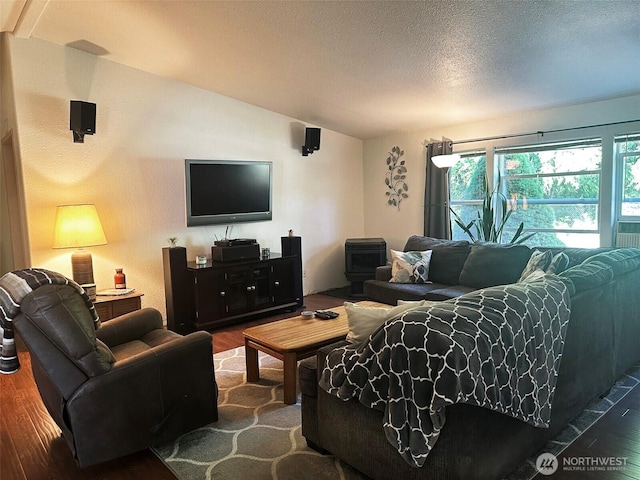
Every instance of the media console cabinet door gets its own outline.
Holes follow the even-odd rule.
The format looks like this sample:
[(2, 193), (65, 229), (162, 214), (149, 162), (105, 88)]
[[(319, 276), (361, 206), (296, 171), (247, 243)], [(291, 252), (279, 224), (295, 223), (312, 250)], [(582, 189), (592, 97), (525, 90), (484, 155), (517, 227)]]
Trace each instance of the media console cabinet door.
[(295, 269), (294, 258), (282, 258), (272, 263), (271, 278), (272, 296), (275, 304), (287, 303), (296, 301), (295, 282)]
[(227, 307), (229, 295), (228, 289), (224, 277), (224, 271), (217, 269), (206, 269), (208, 270), (197, 271), (195, 275), (195, 309), (198, 314), (198, 323), (203, 324), (223, 318), (227, 315)]

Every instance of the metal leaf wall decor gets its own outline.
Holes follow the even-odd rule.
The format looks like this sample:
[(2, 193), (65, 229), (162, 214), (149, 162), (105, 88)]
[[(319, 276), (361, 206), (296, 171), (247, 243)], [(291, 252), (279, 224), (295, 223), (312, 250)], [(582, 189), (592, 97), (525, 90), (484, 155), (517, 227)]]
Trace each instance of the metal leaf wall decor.
[(400, 159), (405, 153), (398, 146), (394, 146), (389, 153), (386, 163), (388, 168), (385, 178), (385, 183), (388, 189), (386, 192), (388, 206), (396, 206), (400, 211), (400, 205), (402, 200), (408, 197), (408, 187), (406, 180), (407, 169), (405, 165), (405, 161)]

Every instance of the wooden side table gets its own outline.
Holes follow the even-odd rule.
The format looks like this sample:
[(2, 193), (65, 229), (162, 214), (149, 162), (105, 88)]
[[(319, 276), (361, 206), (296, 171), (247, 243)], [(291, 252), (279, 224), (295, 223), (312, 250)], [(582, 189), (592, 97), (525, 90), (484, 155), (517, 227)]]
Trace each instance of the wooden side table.
[(94, 305), (101, 321), (107, 321), (121, 315), (137, 310), (141, 309), (141, 299), (144, 294), (135, 291), (129, 294), (117, 296), (109, 296), (97, 295), (94, 301)]

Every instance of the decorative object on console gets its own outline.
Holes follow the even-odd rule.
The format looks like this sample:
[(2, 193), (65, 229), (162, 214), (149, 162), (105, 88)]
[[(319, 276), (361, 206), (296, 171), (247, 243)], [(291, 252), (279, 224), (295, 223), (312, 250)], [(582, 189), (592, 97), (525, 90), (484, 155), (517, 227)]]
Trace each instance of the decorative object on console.
[(170, 237), (166, 240), (168, 240), (170, 248), (171, 246), (172, 248), (177, 246), (177, 237)]
[(206, 265), (207, 261), (207, 257), (204, 255), (196, 255), (196, 261), (195, 259), (196, 265)]
[(388, 189), (386, 193), (388, 205), (396, 206), (400, 211), (400, 204), (403, 199), (408, 198), (408, 185), (406, 182), (407, 169), (404, 160), (399, 159), (405, 152), (395, 145), (391, 150), (386, 161), (388, 171), (385, 175), (385, 183)]
[(84, 135), (87, 134), (92, 135), (95, 133), (96, 117), (96, 104), (82, 101), (72, 100), (70, 102), (70, 128), (73, 132), (73, 137), (74, 143), (84, 143)]
[(320, 146), (320, 137), (321, 129), (317, 128), (307, 127), (305, 130), (305, 143), (302, 147), (302, 156), (307, 156), (315, 151), (319, 150)]
[(103, 245), (107, 243), (106, 238), (95, 205), (91, 204), (76, 204), (72, 205), (62, 205), (57, 207), (54, 236), (53, 248), (78, 248), (72, 255), (72, 268), (74, 281), (83, 286), (87, 285), (89, 290), (95, 294), (95, 284), (93, 275), (92, 258), (90, 253), (82, 248), (85, 247)]

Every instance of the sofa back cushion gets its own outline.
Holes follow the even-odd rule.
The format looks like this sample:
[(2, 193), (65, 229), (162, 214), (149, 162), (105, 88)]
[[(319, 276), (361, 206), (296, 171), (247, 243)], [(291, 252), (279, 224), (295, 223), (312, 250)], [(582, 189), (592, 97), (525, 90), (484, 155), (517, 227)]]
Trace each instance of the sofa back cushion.
[(596, 262), (600, 262), (611, 267), (615, 275), (621, 275), (635, 269), (640, 268), (640, 249), (636, 248), (621, 248), (618, 249), (601, 252), (586, 259), (584, 263)]
[(459, 277), (470, 251), (471, 247), (470, 243), (464, 240), (460, 241), (445, 240), (422, 236), (414, 235), (408, 239), (404, 249), (405, 252), (412, 251), (421, 251), (432, 250), (432, 254), (429, 269), (428, 280), (437, 283), (448, 285), (455, 285), (459, 284)]
[(514, 283), (518, 281), (532, 253), (530, 248), (524, 245), (502, 244), (487, 242), (476, 242), (471, 246), (471, 250), (460, 274), (460, 284), (478, 288)]
[(565, 253), (568, 258), (568, 264), (565, 268), (570, 268), (580, 264), (588, 258), (597, 254), (614, 250), (613, 247), (582, 248), (578, 247), (536, 247), (537, 249), (544, 250), (551, 250), (554, 256), (561, 252)]
[(583, 291), (594, 288), (600, 287), (612, 281), (615, 275), (611, 266), (599, 261), (586, 261), (581, 264), (574, 266), (560, 273), (559, 276), (567, 285), (572, 296)]

